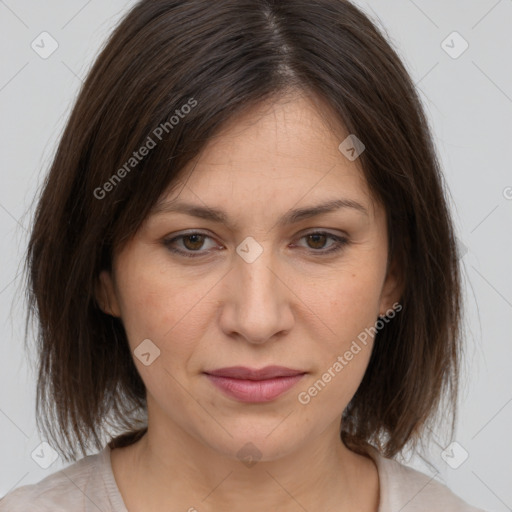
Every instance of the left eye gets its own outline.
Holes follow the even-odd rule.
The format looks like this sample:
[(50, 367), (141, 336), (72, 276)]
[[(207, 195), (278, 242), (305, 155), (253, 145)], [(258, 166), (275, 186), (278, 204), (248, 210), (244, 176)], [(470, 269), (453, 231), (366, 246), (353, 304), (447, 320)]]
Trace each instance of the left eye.
[[(201, 251), (204, 245), (206, 239), (212, 240), (211, 237), (201, 233), (193, 233), (185, 234), (164, 240), (164, 244), (171, 252), (188, 257), (197, 257), (203, 255), (209, 251)], [(304, 235), (299, 239), (307, 239), (307, 243), (312, 244), (309, 248), (315, 253), (322, 255), (336, 252), (342, 249), (348, 242), (346, 238), (326, 232), (317, 231)], [(330, 239), (334, 242), (325, 250), (325, 242)], [(184, 249), (174, 247), (177, 241), (182, 242)]]

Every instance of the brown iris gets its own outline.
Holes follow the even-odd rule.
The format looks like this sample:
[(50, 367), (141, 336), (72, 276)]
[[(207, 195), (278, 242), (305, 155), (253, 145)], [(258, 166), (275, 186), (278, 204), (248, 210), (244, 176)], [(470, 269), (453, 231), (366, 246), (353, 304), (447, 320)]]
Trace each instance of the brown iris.
[[(204, 239), (205, 235), (197, 234), (190, 234), (192, 235), (187, 235), (183, 236), (183, 243), (186, 248), (190, 250), (197, 250), (201, 248), (204, 242)], [(186, 243), (191, 239), (193, 239), (193, 240), (190, 244), (190, 245)]]
[(325, 239), (327, 238), (325, 234), (309, 234), (311, 235), (307, 235), (308, 239), (308, 242), (312, 240), (313, 240), (313, 243), (317, 243), (319, 238), (323, 242), (318, 246), (314, 246), (311, 248), (320, 249), (325, 245)]

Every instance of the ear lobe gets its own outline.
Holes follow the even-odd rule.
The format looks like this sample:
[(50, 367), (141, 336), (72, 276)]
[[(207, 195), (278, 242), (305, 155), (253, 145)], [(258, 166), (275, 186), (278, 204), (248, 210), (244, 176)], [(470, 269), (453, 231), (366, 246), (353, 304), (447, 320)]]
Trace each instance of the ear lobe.
[(120, 317), (120, 310), (116, 294), (114, 283), (111, 275), (108, 271), (104, 270), (100, 272), (96, 285), (95, 295), (96, 301), (103, 312), (114, 317)]

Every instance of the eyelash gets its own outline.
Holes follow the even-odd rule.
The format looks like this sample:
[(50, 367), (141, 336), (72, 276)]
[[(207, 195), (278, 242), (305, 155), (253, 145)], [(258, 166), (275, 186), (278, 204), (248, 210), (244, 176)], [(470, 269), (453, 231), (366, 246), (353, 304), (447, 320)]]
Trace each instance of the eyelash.
[[(329, 250), (317, 250), (311, 249), (312, 253), (322, 256), (331, 255), (340, 251), (349, 243), (347, 238), (335, 235), (331, 233), (322, 231), (315, 231), (303, 235), (300, 239), (313, 235), (325, 235), (336, 242)], [(191, 236), (198, 235), (208, 238), (212, 237), (200, 232), (191, 232), (168, 239), (164, 239), (163, 242), (169, 251), (188, 258), (194, 258), (203, 256), (208, 251), (185, 251), (171, 247), (171, 244), (178, 240)]]

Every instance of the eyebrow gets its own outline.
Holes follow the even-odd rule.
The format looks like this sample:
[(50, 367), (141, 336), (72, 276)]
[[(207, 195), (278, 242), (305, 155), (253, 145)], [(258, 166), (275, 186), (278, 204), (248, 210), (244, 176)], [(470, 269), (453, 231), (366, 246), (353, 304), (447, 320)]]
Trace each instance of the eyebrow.
[[(368, 217), (369, 215), (368, 210), (361, 204), (351, 199), (336, 199), (324, 203), (307, 207), (290, 210), (279, 220), (277, 224), (282, 227), (288, 225), (326, 213), (348, 208), (353, 209)], [(181, 213), (230, 226), (229, 216), (223, 210), (212, 207), (207, 207), (185, 202), (167, 201), (158, 203), (152, 211), (153, 215), (164, 213)]]

